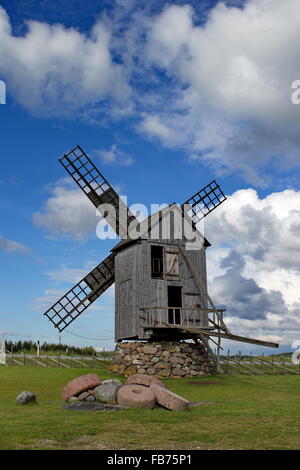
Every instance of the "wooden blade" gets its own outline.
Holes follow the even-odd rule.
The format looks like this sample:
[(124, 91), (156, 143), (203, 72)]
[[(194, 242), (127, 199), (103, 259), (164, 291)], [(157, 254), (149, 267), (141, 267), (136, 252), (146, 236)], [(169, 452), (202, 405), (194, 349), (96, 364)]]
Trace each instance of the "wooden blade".
[[(128, 226), (132, 224), (139, 224), (134, 215), (130, 212), (126, 205), (105, 178), (96, 167), (79, 145), (59, 160), (66, 170), (76, 183), (83, 191), (111, 226), (122, 240), (128, 237)], [(116, 218), (111, 213), (107, 213), (100, 205), (109, 204), (115, 208)]]
[(201, 219), (205, 217), (217, 207), (227, 199), (220, 187), (214, 179), (213, 181), (196, 193), (181, 206), (188, 204), (191, 206), (191, 213), (189, 214), (194, 224), (197, 224)]
[(164, 322), (161, 323), (169, 328), (176, 328), (181, 330), (185, 332), (197, 335), (201, 335), (212, 336), (225, 339), (241, 342), (271, 347), (278, 348), (280, 344), (271, 342), (236, 335), (230, 333), (226, 333), (214, 331), (198, 328), (193, 328), (183, 327), (180, 325), (171, 324)]
[(103, 293), (114, 283), (114, 254), (111, 254), (95, 268), (89, 273), (50, 308), (44, 313), (59, 331), (62, 331), (80, 315)]

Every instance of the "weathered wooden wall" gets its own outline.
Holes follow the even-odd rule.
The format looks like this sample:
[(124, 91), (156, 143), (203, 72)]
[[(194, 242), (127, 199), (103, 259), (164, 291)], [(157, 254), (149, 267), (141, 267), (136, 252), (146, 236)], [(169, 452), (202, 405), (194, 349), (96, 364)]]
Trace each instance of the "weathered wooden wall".
[[(178, 248), (178, 244), (169, 240), (141, 240), (133, 244), (128, 245), (116, 252), (115, 263), (115, 286), (116, 290), (115, 299), (115, 311), (116, 315), (115, 328), (115, 334), (116, 340), (127, 339), (147, 339), (145, 332), (142, 327), (142, 323), (139, 318), (142, 308), (168, 307), (168, 286), (182, 286), (182, 307), (192, 307), (199, 303), (203, 308), (207, 308), (207, 301), (205, 296), (199, 294), (195, 281), (183, 257), (179, 251), (179, 277), (175, 279), (167, 276), (162, 279), (151, 279), (151, 245), (163, 245), (165, 250)], [(200, 250), (187, 250), (186, 254), (191, 260), (206, 285), (206, 264), (205, 247)], [(204, 327), (208, 326), (208, 314), (202, 312), (199, 316), (199, 326)], [(164, 309), (165, 321), (167, 321), (167, 310)]]

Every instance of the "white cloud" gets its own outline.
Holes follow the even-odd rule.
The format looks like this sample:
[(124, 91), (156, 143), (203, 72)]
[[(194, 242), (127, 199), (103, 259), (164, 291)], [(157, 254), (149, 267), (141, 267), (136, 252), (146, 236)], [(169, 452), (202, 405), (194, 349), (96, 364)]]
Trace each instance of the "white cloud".
[(278, 268), (300, 273), (300, 261), (299, 257), (300, 247), (300, 191), (288, 190), (270, 194), (261, 200), (254, 189), (238, 190), (223, 204), (206, 219), (206, 234), (213, 243), (227, 243), (248, 258), (248, 263), (254, 263), (256, 270), (264, 269), (264, 271), (273, 272)]
[(113, 144), (110, 148), (109, 150), (101, 149), (94, 150), (93, 153), (94, 154), (101, 159), (102, 162), (106, 164), (114, 164), (114, 163), (125, 166), (129, 166), (133, 164), (134, 160), (130, 155), (128, 155), (123, 151), (115, 144)]
[(33, 301), (33, 310), (40, 312), (44, 312), (48, 310), (55, 302), (65, 294), (65, 291), (62, 289), (46, 289), (43, 294), (42, 296), (36, 297)]
[(45, 273), (51, 281), (62, 282), (67, 282), (73, 284), (75, 284), (82, 280), (82, 278), (86, 276), (99, 262), (89, 261), (85, 263), (84, 268), (73, 268), (63, 264), (58, 270), (48, 271)]
[(76, 284), (77, 283), (89, 272), (85, 269), (71, 268), (66, 267), (68, 266), (62, 265), (60, 269), (54, 271), (50, 271), (46, 272), (46, 274), (49, 278), (50, 280), (60, 282), (68, 282)]
[(67, 28), (60, 24), (50, 25), (36, 21), (27, 21), (27, 33), (20, 38), (13, 35), (8, 16), (4, 9), (0, 6), (0, 70), (2, 78), (6, 80), (8, 93), (12, 94), (19, 103), (31, 112), (37, 115), (54, 116), (71, 116), (73, 112), (110, 98), (117, 100), (119, 108), (128, 105), (127, 101), (130, 94), (130, 89), (126, 82), (121, 65), (114, 64), (110, 52), (110, 33), (101, 21), (97, 22), (88, 36), (72, 28)]
[(144, 132), (149, 135), (160, 139), (167, 143), (174, 142), (175, 136), (172, 130), (164, 124), (161, 121), (157, 116), (153, 115), (145, 115), (143, 119), (139, 125), (138, 128)]
[[(249, 0), (241, 9), (220, 3), (212, 10), (206, 24), (196, 25), (193, 20), (193, 9), (189, 6), (167, 6), (162, 13), (152, 20), (145, 52), (147, 64), (152, 64), (164, 72), (174, 81), (169, 83), (173, 88), (173, 100), (169, 95), (157, 105), (152, 114), (161, 124), (172, 130), (177, 137), (175, 144), (188, 148), (194, 160), (198, 159), (213, 166), (219, 171), (241, 170), (248, 180), (262, 185), (267, 183), (266, 177), (262, 177), (257, 170), (271, 160), (282, 162), (283, 168), (299, 165), (299, 107), (291, 104), (291, 84), (299, 75), (298, 61), (300, 34), (299, 0)], [(172, 141), (161, 132), (160, 138), (166, 145), (175, 145)], [(158, 133), (152, 132), (157, 137)]]
[(5, 252), (10, 253), (14, 253), (29, 254), (31, 250), (26, 246), (25, 245), (18, 242), (7, 239), (0, 235), (0, 248), (4, 250)]
[[(200, 7), (195, 3), (196, 14), (190, 5), (166, 5), (161, 13), (155, 16), (150, 14), (155, 10), (144, 2), (128, 15), (132, 5), (123, 9), (121, 4), (111, 12), (111, 19), (99, 20), (88, 35), (64, 26), (28, 21), (26, 35), (18, 37), (14, 36), (4, 9), (0, 8), (0, 73), (7, 82), (8, 92), (23, 106), (34, 114), (48, 116), (74, 116), (98, 123), (106, 109), (112, 117), (124, 118), (131, 114), (135, 128), (146, 135), (161, 140), (165, 145), (181, 147), (190, 154), (190, 160), (203, 162), (219, 173), (240, 172), (249, 181), (257, 185), (267, 185), (271, 177), (261, 170), (271, 162), (281, 164), (283, 171), (299, 165), (299, 107), (291, 103), (292, 81), (299, 79), (298, 60), (298, 44), (300, 40), (300, 19), (298, 13), (298, 0), (248, 0), (241, 9), (220, 2), (204, 16)], [(130, 165), (132, 157), (118, 154), (119, 149), (101, 149), (103, 160)]]
[(42, 212), (37, 212), (33, 214), (33, 221), (35, 225), (43, 229), (54, 237), (58, 237), (63, 236), (72, 237), (78, 240), (82, 240), (88, 236), (92, 232), (96, 233), (97, 215), (96, 209), (83, 192), (79, 189), (71, 189), (70, 183), (74, 186), (73, 182), (66, 179), (59, 181), (57, 185), (52, 188), (52, 196), (46, 202)]
[(271, 194), (261, 199), (253, 189), (235, 191), (226, 201), (205, 219), (205, 235), (212, 244), (207, 253), (209, 288), (212, 297), (217, 304), (227, 307), (225, 314), (226, 321), (233, 331), (248, 336), (270, 339), (285, 344), (291, 344), (292, 340), (297, 338), (299, 327), (300, 300), (299, 283), (300, 263), (299, 259), (300, 245), (299, 239), (300, 221), (300, 191), (287, 190)]

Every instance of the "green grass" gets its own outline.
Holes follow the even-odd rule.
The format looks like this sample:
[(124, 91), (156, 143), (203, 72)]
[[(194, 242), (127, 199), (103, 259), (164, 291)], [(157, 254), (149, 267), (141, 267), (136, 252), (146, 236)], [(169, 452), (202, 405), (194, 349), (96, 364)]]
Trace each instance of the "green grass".
[[(183, 412), (172, 412), (162, 409), (148, 410), (130, 409), (122, 411), (91, 412), (63, 410), (59, 391), (66, 382), (79, 375), (90, 372), (96, 372), (103, 379), (114, 377), (105, 369), (74, 369), (15, 367), (0, 367), (0, 420), (1, 424), (0, 449), (195, 449), (299, 449), (300, 443), (299, 414), (300, 416), (299, 397), (300, 376), (219, 376), (190, 379), (164, 379), (169, 389), (192, 401), (201, 401), (214, 403), (190, 408)], [(23, 390), (31, 391), (37, 394), (38, 405), (17, 406), (14, 401), (18, 393)], [(198, 385), (206, 382), (218, 382), (204, 385)]]

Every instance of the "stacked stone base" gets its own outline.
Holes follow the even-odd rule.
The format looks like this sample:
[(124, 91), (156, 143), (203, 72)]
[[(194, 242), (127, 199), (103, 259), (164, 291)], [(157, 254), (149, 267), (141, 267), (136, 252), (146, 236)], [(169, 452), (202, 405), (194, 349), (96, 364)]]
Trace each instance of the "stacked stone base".
[(164, 377), (193, 377), (206, 375), (210, 375), (216, 372), (216, 366), (214, 361), (210, 359), (204, 344), (197, 344), (181, 341), (183, 342), (126, 342), (117, 344), (114, 354), (113, 363), (109, 371), (127, 376), (139, 373), (140, 374), (154, 375)]

